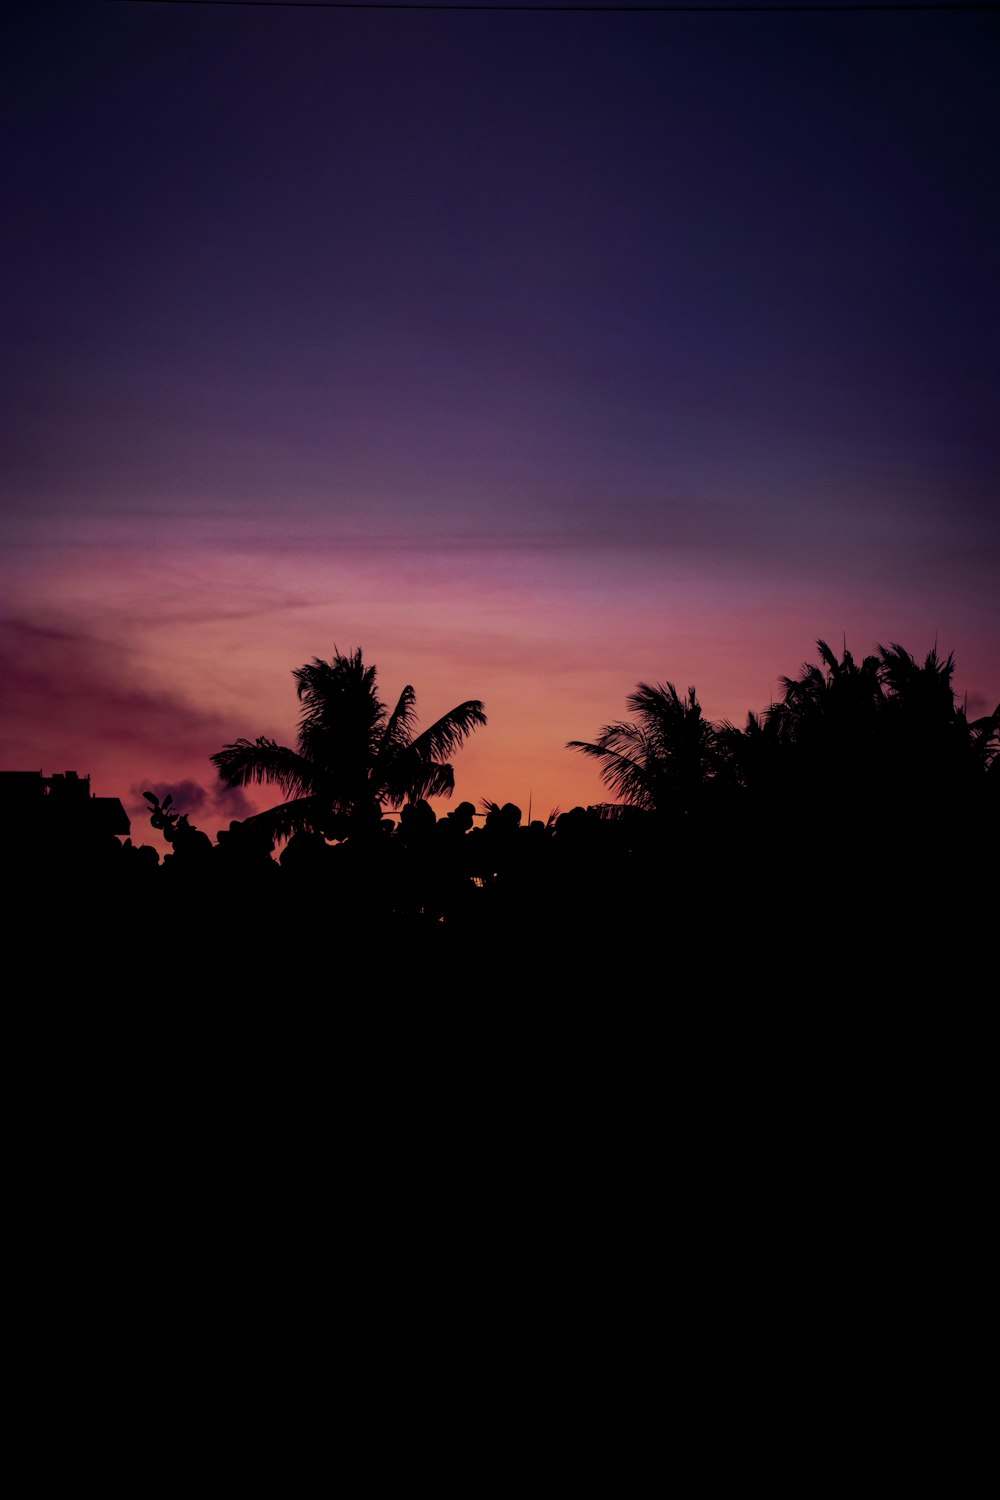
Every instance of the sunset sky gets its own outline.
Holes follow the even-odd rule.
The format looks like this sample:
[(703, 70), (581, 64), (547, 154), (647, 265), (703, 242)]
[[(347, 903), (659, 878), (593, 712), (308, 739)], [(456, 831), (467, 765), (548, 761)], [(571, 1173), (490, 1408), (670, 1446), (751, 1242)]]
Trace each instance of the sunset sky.
[(208, 755), (239, 735), (295, 742), (294, 667), (360, 645), (391, 701), (411, 682), (425, 723), (466, 698), (483, 698), (490, 721), (456, 757), (457, 797), (531, 803), (535, 814), (605, 797), (594, 764), (563, 748), (620, 716), (638, 679), (696, 685), (708, 717), (736, 720), (767, 704), (823, 637), (862, 656), (879, 642), (956, 651), (958, 689), (980, 713), (1000, 701), (1000, 379), (998, 375), (999, 14), (448, 14), (18, 0), (0, 9), (2, 308), (3, 769), (78, 770), (135, 814), (142, 788), (182, 785), (195, 822), (213, 834), (251, 803), (218, 793)]

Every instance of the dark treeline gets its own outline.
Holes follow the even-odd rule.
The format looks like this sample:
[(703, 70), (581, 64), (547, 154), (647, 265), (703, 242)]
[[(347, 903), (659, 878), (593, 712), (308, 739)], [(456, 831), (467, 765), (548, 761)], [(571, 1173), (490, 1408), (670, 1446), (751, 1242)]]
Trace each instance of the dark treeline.
[(667, 989), (679, 975), (748, 974), (823, 985), (825, 975), (904, 954), (911, 973), (947, 975), (984, 954), (993, 924), (1000, 803), (1000, 709), (972, 721), (954, 696), (952, 657), (918, 660), (895, 644), (859, 661), (819, 643), (820, 662), (783, 681), (781, 700), (740, 727), (705, 720), (695, 690), (640, 683), (627, 701), (630, 716), (569, 747), (594, 759), (615, 802), (575, 809), (526, 825), (519, 807), (463, 802), (439, 819), (425, 800), (454, 786), (448, 756), (486, 716), (477, 700), (462, 705), (421, 735), (415, 735), (412, 688), (389, 713), (359, 652), (296, 672), (302, 711), (298, 750), (242, 740), (212, 758), (227, 786), (274, 781), (287, 795), (276, 808), (220, 831), (215, 842), (176, 807), (148, 792), (151, 820), (171, 847), (166, 857), (128, 838), (22, 840), (21, 896), (36, 905), (100, 912), (111, 944), (142, 932), (147, 948), (207, 941), (244, 968), (364, 942), (385, 956), (460, 948), (507, 964), (545, 952), (550, 968), (581, 976), (591, 957), (608, 965), (651, 964)]
[(205, 1326), (257, 1338), (270, 1277), (283, 1315), (326, 1307), (316, 1288), (339, 1277), (334, 1309), (380, 1306), (392, 1324), (379, 1359), (417, 1303), (478, 1329), (483, 1303), (529, 1310), (513, 1325), (528, 1349), (559, 1287), (576, 1333), (592, 1341), (604, 1312), (640, 1331), (697, 1327), (696, 1360), (729, 1360), (742, 1393), (768, 1350), (795, 1372), (832, 1360), (832, 1379), (890, 1348), (926, 1377), (940, 1319), (965, 1315), (963, 1276), (980, 1252), (992, 1090), (1000, 713), (971, 722), (951, 691), (952, 662), (889, 649), (860, 663), (821, 648), (821, 664), (786, 682), (780, 702), (742, 727), (706, 722), (694, 691), (639, 684), (622, 719), (575, 749), (595, 760), (616, 800), (526, 824), (518, 807), (460, 803), (442, 818), (406, 787), (447, 780), (445, 731), (425, 739), (379, 702), (360, 659), (341, 658), (306, 676), (299, 749), (243, 741), (216, 757), (233, 785), (283, 780), (284, 802), (211, 838), (161, 791), (146, 800), (170, 852), (71, 826), (17, 837), (6, 936), (15, 957), (7, 1031), (16, 1102), (15, 1168), (28, 1176), (25, 1243), (55, 1288), (57, 1310), (86, 1296), (102, 1319), (122, 1296), (145, 1338), (151, 1301), (197, 1351)]

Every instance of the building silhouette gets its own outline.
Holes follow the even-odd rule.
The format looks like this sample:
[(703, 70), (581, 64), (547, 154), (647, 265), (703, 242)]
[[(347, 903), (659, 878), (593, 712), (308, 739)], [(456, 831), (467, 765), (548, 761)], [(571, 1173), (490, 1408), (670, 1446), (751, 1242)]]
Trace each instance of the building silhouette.
[(45, 777), (41, 771), (1, 771), (0, 776), (0, 818), (8, 832), (33, 838), (85, 839), (89, 841), (110, 835), (127, 836), (130, 832), (130, 820), (120, 800), (114, 797), (98, 797), (91, 794), (89, 775), (81, 776), (74, 770)]

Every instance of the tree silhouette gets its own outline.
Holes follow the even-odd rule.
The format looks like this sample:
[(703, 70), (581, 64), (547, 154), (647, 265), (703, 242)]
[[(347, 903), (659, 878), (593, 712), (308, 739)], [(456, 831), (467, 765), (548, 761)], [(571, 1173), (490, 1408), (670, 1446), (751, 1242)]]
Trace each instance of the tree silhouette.
[(877, 646), (877, 653), (858, 662), (845, 647), (840, 660), (824, 640), (816, 641), (822, 665), (805, 663), (798, 678), (782, 677), (783, 696), (760, 716), (749, 714), (745, 731), (726, 723), (719, 726), (718, 746), (725, 758), (727, 774), (738, 786), (804, 805), (821, 790), (827, 809), (836, 800), (840, 815), (871, 816), (875, 810), (883, 817), (895, 809), (896, 817), (911, 817), (919, 802), (925, 815), (932, 803), (953, 810), (954, 799), (966, 793), (978, 795), (996, 759), (1000, 735), (1000, 711), (970, 723), (953, 690), (954, 656), (940, 657), (935, 647), (921, 663), (898, 643)]
[(450, 796), (454, 789), (454, 770), (448, 759), (475, 728), (487, 722), (482, 703), (476, 699), (464, 702), (417, 735), (414, 689), (407, 684), (391, 712), (377, 694), (376, 667), (364, 665), (361, 649), (343, 656), (335, 649), (330, 663), (317, 658), (293, 672), (302, 708), (295, 751), (263, 736), (253, 741), (239, 739), (211, 757), (224, 786), (232, 788), (267, 782), (278, 786), (288, 800), (257, 816), (279, 837), (310, 829), (334, 838), (378, 823), (384, 804), (397, 809), (404, 801), (430, 796)]
[(886, 692), (886, 718), (896, 762), (905, 767), (906, 777), (914, 793), (936, 792), (951, 798), (980, 787), (1000, 748), (1000, 706), (992, 714), (971, 722), (956, 700), (952, 680), (955, 662), (952, 653), (942, 660), (934, 647), (921, 664), (897, 642), (888, 647), (879, 646), (882, 679)]
[(880, 659), (876, 656), (866, 656), (859, 665), (845, 646), (841, 661), (823, 639), (816, 642), (823, 666), (804, 664), (799, 678), (782, 677), (783, 701), (768, 709), (768, 717), (776, 722), (779, 740), (800, 745), (842, 748), (847, 743), (857, 747), (870, 737), (885, 702)]
[(627, 700), (628, 710), (636, 716), (638, 723), (619, 721), (603, 727), (596, 742), (571, 741), (567, 746), (599, 761), (601, 779), (623, 802), (651, 813), (688, 813), (714, 772), (717, 761), (715, 730), (704, 717), (693, 686), (682, 699), (673, 683), (652, 685), (640, 682)]

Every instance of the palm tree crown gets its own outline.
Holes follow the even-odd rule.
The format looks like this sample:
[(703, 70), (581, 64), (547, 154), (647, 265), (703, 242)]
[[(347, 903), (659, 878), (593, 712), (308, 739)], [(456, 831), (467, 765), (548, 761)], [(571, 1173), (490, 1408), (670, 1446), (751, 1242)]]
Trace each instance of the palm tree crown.
[(739, 785), (801, 797), (822, 785), (825, 799), (838, 798), (842, 807), (869, 808), (878, 803), (883, 813), (894, 803), (905, 812), (916, 801), (936, 796), (947, 801), (990, 769), (1000, 748), (1000, 711), (970, 723), (953, 690), (954, 656), (940, 657), (935, 646), (921, 663), (897, 642), (858, 662), (845, 646), (840, 660), (823, 639), (816, 642), (822, 665), (805, 663), (798, 678), (782, 677), (782, 701), (772, 704), (761, 717), (750, 713), (744, 732), (727, 723), (721, 724), (718, 742)]
[(475, 728), (487, 722), (483, 706), (477, 699), (464, 702), (417, 735), (414, 689), (407, 684), (392, 711), (378, 696), (375, 666), (365, 666), (360, 649), (344, 656), (335, 649), (331, 662), (316, 659), (293, 672), (302, 706), (296, 751), (261, 736), (253, 742), (240, 738), (210, 758), (228, 789), (267, 782), (278, 786), (289, 800), (259, 815), (278, 837), (306, 828), (340, 837), (348, 819), (354, 826), (379, 817), (383, 803), (397, 809), (404, 801), (430, 796), (450, 796), (454, 789), (454, 770), (448, 759)]
[(626, 704), (638, 722), (619, 721), (603, 727), (596, 742), (569, 742), (567, 748), (575, 749), (599, 761), (602, 781), (624, 802), (650, 812), (687, 811), (712, 773), (716, 764), (715, 735), (712, 725), (704, 717), (693, 686), (682, 699), (673, 683), (655, 684), (639, 683)]

